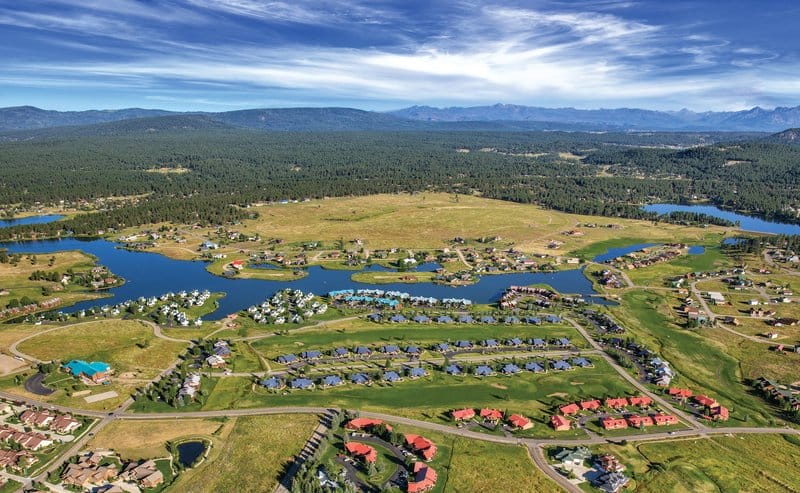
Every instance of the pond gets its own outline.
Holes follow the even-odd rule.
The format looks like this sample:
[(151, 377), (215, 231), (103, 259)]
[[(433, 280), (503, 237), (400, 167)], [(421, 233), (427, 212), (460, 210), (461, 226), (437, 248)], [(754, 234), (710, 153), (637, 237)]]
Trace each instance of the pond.
[(644, 243), (615, 248), (610, 248), (604, 253), (594, 257), (593, 262), (602, 263), (628, 254), (639, 250), (658, 245), (655, 243)]
[(202, 441), (186, 441), (188, 442), (183, 442), (177, 445), (178, 456), (178, 460), (181, 465), (186, 468), (192, 467), (197, 461), (206, 449), (206, 444)]
[[(171, 259), (157, 253), (128, 251), (107, 240), (85, 240), (70, 238), (66, 239), (4, 243), (0, 245), (15, 253), (32, 253), (39, 254), (70, 250), (79, 250), (97, 257), (99, 263), (126, 280), (124, 285), (105, 291), (111, 297), (77, 303), (63, 311), (72, 312), (105, 304), (112, 305), (141, 297), (157, 296), (167, 292), (196, 289), (227, 293), (219, 302), (219, 308), (205, 318), (217, 319), (259, 303), (279, 290), (287, 287), (317, 294), (325, 294), (329, 291), (343, 289), (378, 289), (408, 292), (413, 295), (440, 298), (454, 297), (471, 299), (474, 303), (491, 303), (497, 301), (508, 286), (515, 285), (547, 284), (562, 293), (583, 295), (589, 301), (601, 304), (611, 303), (599, 298), (589, 298), (597, 293), (581, 268), (550, 273), (526, 272), (484, 275), (475, 284), (457, 287), (430, 283), (416, 283), (374, 284), (351, 281), (353, 271), (327, 269), (317, 266), (307, 267), (308, 276), (288, 281), (226, 278), (209, 273), (204, 262)], [(422, 264), (419, 269), (435, 269), (438, 264)], [(387, 269), (379, 266), (369, 266), (370, 270)]]
[(57, 221), (65, 217), (61, 215), (41, 215), (39, 216), (34, 216), (12, 219), (0, 220), (0, 228), (5, 228), (15, 226), (33, 224), (44, 224)]
[(693, 255), (700, 255), (704, 253), (705, 251), (705, 247), (703, 246), (696, 245), (692, 246), (689, 246), (688, 250), (688, 254)]
[(654, 212), (660, 215), (675, 212), (683, 212), (700, 213), (719, 218), (739, 223), (741, 229), (747, 231), (766, 233), (793, 235), (800, 235), (800, 225), (768, 221), (755, 217), (724, 210), (715, 206), (703, 205), (654, 204), (646, 205), (641, 208), (648, 212)]

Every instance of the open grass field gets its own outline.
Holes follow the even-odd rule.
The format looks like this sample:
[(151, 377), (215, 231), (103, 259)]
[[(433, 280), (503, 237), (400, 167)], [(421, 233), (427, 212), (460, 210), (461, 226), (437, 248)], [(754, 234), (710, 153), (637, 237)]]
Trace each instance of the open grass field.
[[(683, 255), (669, 262), (658, 263), (648, 267), (625, 271), (629, 278), (638, 286), (650, 286), (655, 287), (668, 286), (668, 279), (683, 275), (689, 272), (707, 271), (716, 270), (733, 264), (732, 260), (725, 256), (718, 246), (706, 246), (704, 253), (697, 255)], [(719, 237), (716, 242), (719, 243)]]
[(360, 320), (346, 328), (337, 329), (329, 328), (293, 333), (257, 340), (252, 343), (253, 347), (268, 359), (273, 360), (282, 354), (298, 352), (309, 349), (327, 350), (340, 346), (351, 348), (360, 345), (375, 345), (394, 344), (399, 345), (416, 344), (426, 349), (433, 344), (441, 342), (453, 342), (464, 339), (477, 343), (482, 340), (493, 338), (501, 341), (508, 338), (546, 338), (567, 337), (577, 348), (587, 348), (588, 344), (573, 327), (561, 325), (544, 325), (540, 326), (522, 325), (509, 325), (409, 324), (381, 324)]
[(184, 472), (172, 486), (171, 491), (183, 491), (196, 493), (229, 491), (246, 492), (259, 492), (272, 491), (287, 466), (301, 449), (318, 423), (317, 415), (275, 415), (271, 416), (247, 417), (235, 418), (230, 434), (215, 442), (208, 460), (191, 470)]
[(692, 389), (710, 395), (731, 409), (732, 415), (729, 425), (766, 425), (773, 419), (767, 412), (762, 401), (749, 393), (749, 387), (744, 384), (742, 370), (739, 360), (729, 354), (727, 345), (708, 336), (707, 332), (719, 329), (701, 329), (696, 332), (677, 325), (674, 307), (678, 304), (678, 298), (660, 292), (641, 290), (632, 290), (624, 293), (620, 306), (610, 308), (611, 313), (630, 331), (632, 336), (644, 343), (672, 365), (678, 375), (675, 385)]
[(539, 493), (562, 491), (535, 466), (526, 449), (522, 447), (506, 446), (457, 437), (452, 442), (452, 458), (450, 462), (447, 482), (444, 488), (444, 493), (480, 493), (488, 491), (501, 491), (507, 493)]
[(152, 328), (136, 321), (114, 320), (101, 320), (89, 322), (73, 324), (51, 332), (42, 334), (25, 341), (17, 347), (20, 351), (46, 361), (51, 360), (67, 361), (71, 359), (81, 359), (89, 361), (103, 361), (109, 363), (117, 375), (126, 372), (134, 372), (143, 378), (155, 376), (159, 371), (169, 366), (188, 345), (158, 338), (154, 334)]
[(608, 445), (597, 448), (595, 452), (614, 453), (628, 468), (627, 472), (636, 480), (636, 492), (742, 492), (797, 491), (800, 487), (800, 443), (795, 437), (780, 435), (745, 435), (705, 439), (675, 440), (653, 443), (631, 444), (623, 446)]
[(741, 374), (744, 379), (755, 379), (762, 376), (771, 379), (788, 382), (795, 382), (800, 381), (800, 354), (789, 351), (781, 353), (773, 350), (773, 344), (761, 344), (729, 333), (718, 329), (709, 329), (703, 333), (710, 339), (724, 346), (726, 353), (740, 362)]
[(222, 428), (223, 424), (219, 420), (203, 419), (182, 419), (178, 426), (174, 420), (154, 420), (142, 421), (120, 420), (114, 421), (100, 431), (86, 445), (86, 450), (109, 449), (118, 453), (123, 460), (133, 460), (165, 457), (170, 454), (166, 446), (166, 442), (193, 437), (202, 437), (213, 441), (212, 435)]

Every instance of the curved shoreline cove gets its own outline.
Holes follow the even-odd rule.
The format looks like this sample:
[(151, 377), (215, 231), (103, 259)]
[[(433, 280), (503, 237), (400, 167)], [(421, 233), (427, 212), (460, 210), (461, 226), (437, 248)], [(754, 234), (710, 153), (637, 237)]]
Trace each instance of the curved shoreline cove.
[(768, 221), (757, 217), (746, 215), (724, 210), (715, 206), (705, 205), (654, 204), (650, 204), (642, 207), (643, 211), (656, 213), (660, 215), (667, 214), (673, 212), (681, 212), (700, 213), (734, 222), (738, 222), (741, 230), (754, 232), (791, 235), (800, 235), (800, 225)]
[(57, 221), (65, 217), (62, 215), (53, 214), (49, 215), (44, 215), (15, 218), (0, 220), (0, 228), (4, 228), (23, 225), (38, 224), (45, 224)]
[(307, 268), (308, 275), (299, 279), (281, 280), (226, 278), (209, 273), (204, 262), (171, 259), (156, 253), (124, 250), (112, 242), (100, 239), (90, 240), (67, 239), (1, 243), (0, 247), (7, 248), (9, 252), (42, 254), (68, 250), (78, 250), (92, 255), (112, 272), (126, 280), (124, 285), (107, 290), (108, 298), (81, 302), (66, 308), (64, 312), (73, 312), (105, 304), (111, 305), (129, 300), (158, 295), (165, 292), (197, 289), (227, 293), (219, 302), (219, 307), (205, 318), (216, 319), (260, 303), (277, 291), (287, 287), (317, 294), (325, 294), (329, 291), (343, 289), (373, 289), (407, 291), (414, 295), (441, 298), (455, 297), (471, 299), (474, 303), (491, 303), (497, 301), (508, 286), (546, 284), (565, 294), (579, 294), (587, 297), (587, 301), (602, 304), (610, 304), (607, 300), (590, 296), (598, 294), (581, 268), (550, 273), (529, 272), (485, 275), (475, 284), (458, 287), (428, 283), (404, 284), (373, 284), (356, 282), (351, 279), (352, 270), (334, 270), (313, 266)]

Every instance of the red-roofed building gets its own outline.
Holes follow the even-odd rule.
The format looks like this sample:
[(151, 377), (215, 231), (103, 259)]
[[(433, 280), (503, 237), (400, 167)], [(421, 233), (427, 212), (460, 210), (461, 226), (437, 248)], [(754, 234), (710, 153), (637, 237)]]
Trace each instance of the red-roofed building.
[(499, 422), (503, 417), (503, 413), (496, 409), (491, 409), (485, 408), (480, 410), (480, 417), (484, 419), (484, 421), (495, 422)]
[(625, 429), (629, 426), (625, 419), (621, 418), (606, 417), (601, 420), (601, 424), (605, 430)]
[(709, 408), (714, 407), (718, 405), (716, 401), (708, 396), (702, 395), (698, 395), (694, 397), (694, 401), (698, 404)]
[(636, 396), (629, 399), (630, 405), (634, 406), (643, 407), (647, 407), (651, 405), (653, 401), (650, 397), (646, 396)]
[(473, 419), (475, 417), (475, 413), (474, 409), (468, 408), (465, 409), (455, 410), (451, 412), (452, 418), (456, 421), (461, 421)]
[(408, 478), (407, 493), (420, 493), (428, 491), (434, 488), (438, 479), (436, 471), (427, 465), (421, 462), (415, 462), (412, 471), (412, 476)]
[(596, 400), (582, 401), (580, 403), (580, 408), (585, 411), (588, 410), (595, 410), (599, 409), (601, 405), (600, 401), (595, 399)]
[(240, 270), (244, 268), (244, 261), (242, 260), (233, 260), (235, 261), (231, 262), (231, 267), (236, 268), (234, 269)]
[(729, 411), (725, 406), (717, 405), (711, 409), (711, 416), (713, 420), (720, 421), (727, 421), (729, 418)]
[(555, 431), (569, 431), (571, 427), (571, 423), (569, 419), (563, 416), (559, 415), (552, 415), (550, 421), (551, 425)]
[(512, 414), (508, 419), (509, 424), (514, 428), (519, 429), (525, 430), (529, 429), (533, 427), (533, 423), (527, 418), (523, 416), (516, 414)]
[(570, 403), (572, 404), (565, 405), (560, 407), (559, 410), (563, 415), (567, 416), (577, 414), (580, 410), (579, 406), (574, 403)]
[(676, 416), (672, 415), (662, 414), (657, 414), (652, 417), (656, 425), (660, 426), (678, 424), (678, 420)]
[(649, 416), (630, 415), (626, 418), (628, 423), (631, 427), (638, 428), (652, 426), (654, 425), (653, 419)]
[(370, 431), (377, 427), (384, 426), (388, 431), (392, 431), (392, 427), (381, 420), (368, 418), (355, 418), (347, 423), (344, 429), (352, 431), (361, 430)]
[(672, 387), (668, 389), (668, 394), (674, 398), (681, 399), (689, 398), (694, 394), (688, 389), (684, 389)]
[(609, 408), (616, 409), (627, 407), (629, 404), (627, 398), (610, 398), (605, 400), (605, 406)]
[(426, 461), (431, 461), (437, 452), (437, 448), (435, 444), (429, 440), (419, 435), (411, 434), (405, 434), (405, 440), (406, 446), (414, 452), (421, 456)]
[(345, 449), (349, 454), (362, 460), (367, 463), (374, 463), (377, 459), (377, 451), (371, 446), (361, 443), (352, 441), (345, 443)]

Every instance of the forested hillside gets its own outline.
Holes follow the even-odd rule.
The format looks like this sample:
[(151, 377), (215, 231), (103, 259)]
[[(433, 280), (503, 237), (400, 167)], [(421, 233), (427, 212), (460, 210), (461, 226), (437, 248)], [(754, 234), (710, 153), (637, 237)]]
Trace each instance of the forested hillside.
[(108, 124), (117, 131), (85, 136), (58, 133), (38, 140), (0, 143), (0, 204), (54, 203), (117, 196), (144, 195), (136, 204), (51, 225), (23, 226), (0, 231), (4, 235), (35, 232), (51, 235), (66, 230), (79, 234), (94, 234), (98, 229), (162, 221), (219, 223), (245, 217), (247, 204), (264, 201), (431, 190), (480, 194), (499, 199), (536, 203), (563, 211), (614, 216), (655, 218), (638, 207), (643, 203), (659, 201), (686, 201), (695, 196), (729, 208), (754, 212), (770, 218), (798, 221), (791, 207), (800, 206), (800, 147), (742, 135), (710, 134), (599, 134), (547, 132), (410, 132), (388, 133), (329, 132), (267, 133), (219, 127), (201, 117), (181, 116)]

